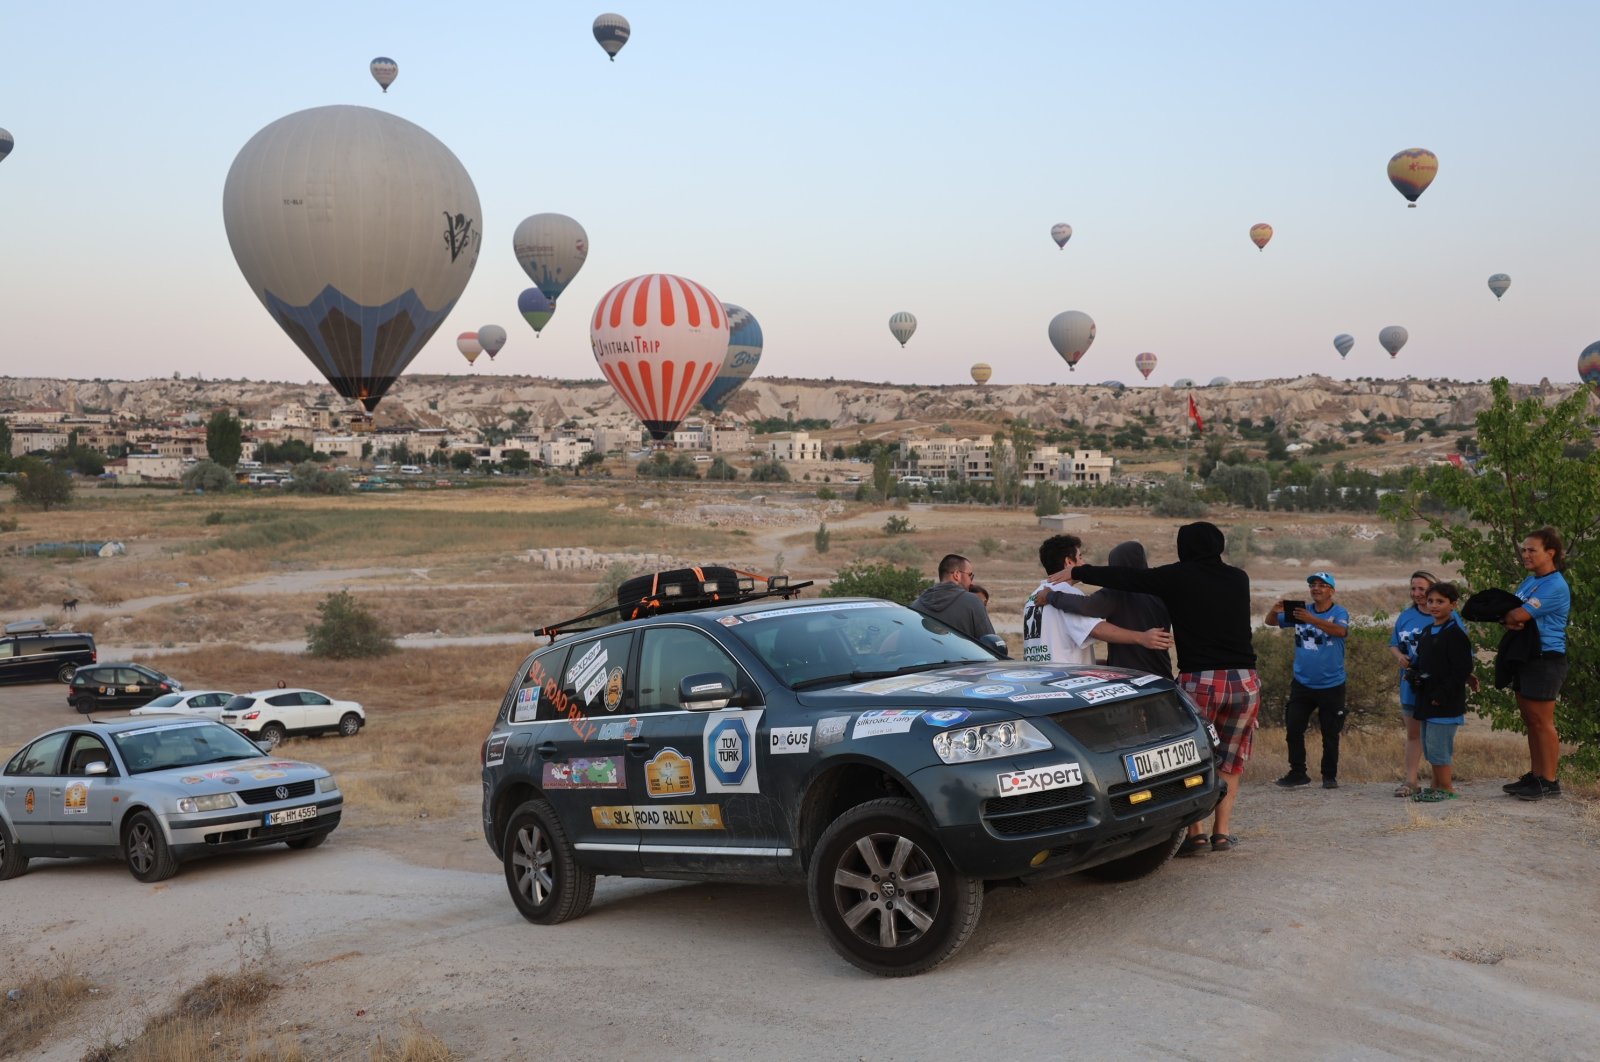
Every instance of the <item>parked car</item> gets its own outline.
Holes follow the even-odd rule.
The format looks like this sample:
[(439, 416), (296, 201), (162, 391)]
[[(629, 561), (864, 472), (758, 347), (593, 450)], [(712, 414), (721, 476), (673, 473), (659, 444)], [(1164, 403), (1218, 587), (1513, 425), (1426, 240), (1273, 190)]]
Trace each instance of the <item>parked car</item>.
[(157, 697), (141, 707), (131, 709), (129, 714), (134, 716), (147, 715), (181, 715), (194, 716), (219, 721), (225, 705), (234, 696), (233, 692), (210, 690), (168, 693)]
[(131, 718), (78, 724), (45, 732), (12, 756), (0, 774), (0, 880), (23, 874), (32, 858), (94, 856), (123, 859), (136, 880), (156, 882), (176, 874), (180, 861), (215, 852), (282, 842), (296, 849), (315, 848), (338, 826), (343, 797), (329, 772), (313, 764), (269, 758), (235, 731), (208, 720)]
[(318, 734), (332, 732), (348, 737), (356, 735), (365, 724), (365, 710), (359, 702), (332, 699), (321, 693), (307, 689), (290, 688), (264, 690), (234, 695), (223, 708), (220, 721), (243, 733), (265, 748), (272, 749), (289, 736)]
[(96, 663), (97, 651), (93, 634), (53, 631), (43, 621), (31, 620), (6, 624), (0, 637), (0, 682), (36, 682), (53, 681), (70, 682), (75, 671), (81, 666)]
[(591, 903), (596, 875), (806, 884), (814, 918), (837, 954), (863, 970), (892, 977), (927, 971), (959, 949), (978, 922), (987, 883), (1043, 879), (1076, 872), (1111, 882), (1152, 875), (1174, 855), (1188, 825), (1208, 815), (1221, 796), (1212, 735), (1180, 688), (1167, 679), (1124, 669), (1052, 663), (1015, 664), (930, 618), (883, 600), (774, 601), (744, 589), (711, 604), (711, 570), (692, 569), (700, 583), (650, 596), (692, 607), (583, 631), (529, 655), (514, 675), (483, 745), (483, 830), (491, 850), (501, 859), (512, 902), (528, 921), (549, 925), (580, 916)]
[(130, 708), (141, 707), (158, 696), (184, 690), (181, 682), (149, 666), (130, 662), (112, 662), (77, 668), (73, 675), (69, 687), (68, 704), (82, 714), (101, 709)]

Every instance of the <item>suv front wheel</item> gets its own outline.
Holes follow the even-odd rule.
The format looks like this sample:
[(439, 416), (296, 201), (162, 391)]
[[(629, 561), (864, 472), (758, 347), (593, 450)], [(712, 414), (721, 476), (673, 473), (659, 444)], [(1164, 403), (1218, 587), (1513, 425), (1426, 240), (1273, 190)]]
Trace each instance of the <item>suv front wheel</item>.
[(825, 830), (813, 853), (808, 870), (808, 891), (813, 915), (837, 953), (858, 968), (884, 976), (910, 976), (933, 968), (961, 948), (976, 926), (982, 909), (982, 880), (958, 874), (914, 803), (906, 798), (874, 800), (846, 811)]
[(594, 873), (581, 866), (552, 806), (545, 799), (526, 801), (514, 811), (507, 825), (502, 846), (505, 877), (513, 900), (523, 917), (536, 924), (553, 925), (581, 916), (591, 904), (596, 882)]

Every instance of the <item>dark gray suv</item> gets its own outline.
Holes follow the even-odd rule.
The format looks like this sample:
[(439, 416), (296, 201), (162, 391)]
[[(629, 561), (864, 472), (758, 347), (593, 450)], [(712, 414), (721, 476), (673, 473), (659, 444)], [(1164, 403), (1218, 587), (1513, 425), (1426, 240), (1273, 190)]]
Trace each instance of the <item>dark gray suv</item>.
[(89, 633), (52, 631), (41, 621), (32, 620), (7, 624), (0, 636), (0, 683), (60, 681), (68, 684), (77, 668), (97, 662), (97, 650), (93, 636)]

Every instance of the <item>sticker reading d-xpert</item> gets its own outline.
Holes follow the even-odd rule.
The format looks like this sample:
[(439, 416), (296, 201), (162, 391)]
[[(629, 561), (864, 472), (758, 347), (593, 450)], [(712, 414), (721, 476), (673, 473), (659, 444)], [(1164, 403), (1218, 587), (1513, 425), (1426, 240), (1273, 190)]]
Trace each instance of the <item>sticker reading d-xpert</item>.
[(1078, 762), (1001, 773), (996, 776), (1000, 796), (1019, 795), (1075, 786), (1082, 784), (1081, 768)]
[(703, 734), (703, 748), (707, 793), (759, 793), (760, 789), (754, 743), (763, 709), (749, 711), (719, 712), (708, 716)]

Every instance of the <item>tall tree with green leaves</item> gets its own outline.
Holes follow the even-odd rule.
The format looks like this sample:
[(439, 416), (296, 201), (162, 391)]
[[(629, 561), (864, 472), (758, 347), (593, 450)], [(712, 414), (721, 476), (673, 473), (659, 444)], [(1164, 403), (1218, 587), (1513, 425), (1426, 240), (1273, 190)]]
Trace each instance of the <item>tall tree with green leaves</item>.
[(14, 483), (16, 499), (19, 503), (37, 507), (45, 511), (68, 504), (72, 500), (73, 488), (70, 476), (63, 470), (41, 459), (28, 457), (20, 459), (14, 463), (15, 476)]
[(209, 458), (216, 463), (230, 469), (235, 468), (242, 454), (242, 422), (227, 409), (219, 409), (211, 415), (206, 424), (206, 445)]
[(7, 418), (0, 417), (0, 469), (9, 468), (13, 438)]

